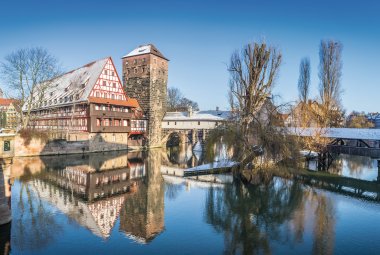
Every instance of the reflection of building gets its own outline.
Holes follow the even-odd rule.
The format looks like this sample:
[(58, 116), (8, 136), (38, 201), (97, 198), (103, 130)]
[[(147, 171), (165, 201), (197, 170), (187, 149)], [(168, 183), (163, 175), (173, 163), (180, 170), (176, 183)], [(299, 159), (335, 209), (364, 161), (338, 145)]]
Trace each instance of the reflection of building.
[(160, 170), (161, 164), (161, 155), (159, 151), (149, 151), (148, 156), (145, 162), (146, 170), (146, 175), (137, 192), (128, 197), (120, 214), (120, 230), (124, 232), (128, 236), (141, 243), (147, 243), (153, 239), (164, 230), (164, 185)]
[(134, 166), (131, 170), (127, 154), (117, 153), (103, 153), (101, 154), (91, 154), (83, 157), (76, 155), (64, 157), (50, 157), (42, 160), (44, 169), (33, 176), (37, 177), (28, 182), (29, 189), (34, 190), (39, 197), (53, 205), (69, 217), (98, 236), (105, 238), (109, 237), (111, 231), (115, 223), (119, 216), (119, 213), (125, 201), (132, 194), (138, 190), (145, 171), (142, 167), (137, 167), (138, 160), (132, 159)]

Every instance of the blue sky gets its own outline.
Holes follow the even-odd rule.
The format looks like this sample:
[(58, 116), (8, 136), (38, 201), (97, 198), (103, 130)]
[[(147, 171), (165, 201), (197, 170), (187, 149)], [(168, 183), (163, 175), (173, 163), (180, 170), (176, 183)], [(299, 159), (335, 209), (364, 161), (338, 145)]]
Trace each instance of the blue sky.
[(274, 93), (281, 96), (282, 101), (294, 101), (297, 97), (297, 87), (299, 64), (302, 57), (309, 57), (311, 61), (313, 95), (317, 96), (318, 78), (318, 48), (321, 39), (333, 39), (343, 42), (343, 65), (342, 88), (344, 89), (343, 104), (347, 110), (380, 111), (379, 99), (380, 89), (380, 1), (372, 0), (353, 1), (345, 0), (325, 0), (313, 1), (309, 0), (223, 1), (185, 1), (179, 0), (157, 1), (104, 1), (93, 0), (85, 1), (59, 0), (51, 1), (14, 0), (2, 1), (0, 9), (0, 62), (8, 53), (20, 48), (34, 46), (43, 46), (59, 59), (63, 66), (67, 70), (79, 67), (91, 61), (108, 56), (112, 56), (121, 76), (121, 57), (140, 44), (153, 43), (170, 60), (169, 71), (169, 86), (178, 87), (185, 96), (198, 102), (202, 109), (212, 109), (218, 106), (223, 109), (228, 108), (227, 95), (229, 75), (227, 71), (227, 66), (231, 54), (248, 42), (264, 40), (280, 49), (283, 55), (283, 60)]

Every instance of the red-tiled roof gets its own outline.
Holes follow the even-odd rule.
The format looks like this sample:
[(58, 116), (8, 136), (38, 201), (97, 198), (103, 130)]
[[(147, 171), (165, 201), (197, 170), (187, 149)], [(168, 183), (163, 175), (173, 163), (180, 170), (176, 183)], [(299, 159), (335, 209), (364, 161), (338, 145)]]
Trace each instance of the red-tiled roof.
[(3, 106), (8, 106), (12, 103), (16, 101), (17, 100), (13, 99), (0, 98), (0, 105)]
[(107, 104), (115, 105), (126, 106), (136, 108), (140, 107), (136, 99), (131, 98), (127, 98), (127, 100), (121, 100), (104, 98), (90, 97), (89, 96), (88, 101), (92, 103)]

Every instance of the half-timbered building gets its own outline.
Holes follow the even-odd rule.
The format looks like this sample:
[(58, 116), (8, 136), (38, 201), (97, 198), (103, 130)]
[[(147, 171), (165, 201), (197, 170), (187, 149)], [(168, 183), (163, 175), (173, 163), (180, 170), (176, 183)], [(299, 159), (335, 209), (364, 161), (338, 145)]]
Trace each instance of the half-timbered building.
[[(146, 122), (144, 119), (137, 99), (127, 97), (111, 57), (92, 62), (77, 69), (64, 74), (52, 80), (48, 81), (48, 85), (42, 86), (43, 91), (39, 90), (40, 95), (36, 96), (32, 104), (29, 127), (42, 130), (49, 130), (51, 134), (57, 138), (64, 138), (68, 140), (77, 140), (96, 139), (126, 144), (130, 135), (142, 135), (145, 131)], [(28, 111), (27, 106), (25, 104), (23, 111)]]

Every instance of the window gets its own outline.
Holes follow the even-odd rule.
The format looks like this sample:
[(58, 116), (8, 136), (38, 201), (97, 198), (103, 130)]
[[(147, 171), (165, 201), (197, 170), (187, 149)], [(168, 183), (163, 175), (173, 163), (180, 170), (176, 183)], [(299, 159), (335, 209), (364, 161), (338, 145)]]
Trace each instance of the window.
[(113, 88), (116, 88), (116, 83), (113, 83)]
[(57, 102), (57, 99), (54, 99), (54, 104), (58, 103)]
[(128, 61), (127, 62), (126, 60), (125, 65), (128, 66)]
[(137, 72), (137, 68), (135, 68), (134, 71), (135, 75)]
[(170, 122), (167, 122), (167, 125), (170, 125)]
[(108, 98), (108, 93), (104, 93), (103, 97), (106, 98)]
[(10, 141), (4, 141), (4, 145), (3, 150), (6, 151), (10, 151)]
[(200, 125), (200, 121), (198, 121), (198, 125)]
[(96, 124), (97, 126), (101, 126), (101, 119), (99, 118), (97, 118)]
[(110, 125), (108, 117), (107, 119), (103, 119), (103, 126), (109, 126)]
[(145, 71), (145, 67), (142, 67), (142, 73), (146, 72)]
[(145, 63), (146, 61), (145, 57), (144, 59), (143, 57), (142, 62)]
[(116, 73), (112, 72), (112, 76), (115, 76), (115, 74)]
[(134, 62), (134, 64), (137, 64), (137, 59), (135, 59)]
[(104, 70), (104, 74), (107, 75), (108, 73), (108, 71), (106, 70)]
[(177, 122), (174, 122), (174, 125), (177, 125)]
[(128, 126), (128, 121), (127, 120), (123, 120), (123, 126)]
[(122, 100), (122, 95), (119, 95), (118, 98), (120, 100)]
[(95, 105), (95, 110), (99, 110), (100, 108), (98, 104)]
[(106, 86), (107, 85), (105, 80), (104, 82), (103, 80), (103, 86)]
[(100, 92), (97, 91), (96, 93), (96, 97), (100, 97)]
[(50, 96), (53, 96), (54, 94), (54, 92), (50, 92)]
[(111, 98), (114, 99), (115, 99), (115, 95), (113, 94), (111, 94)]

